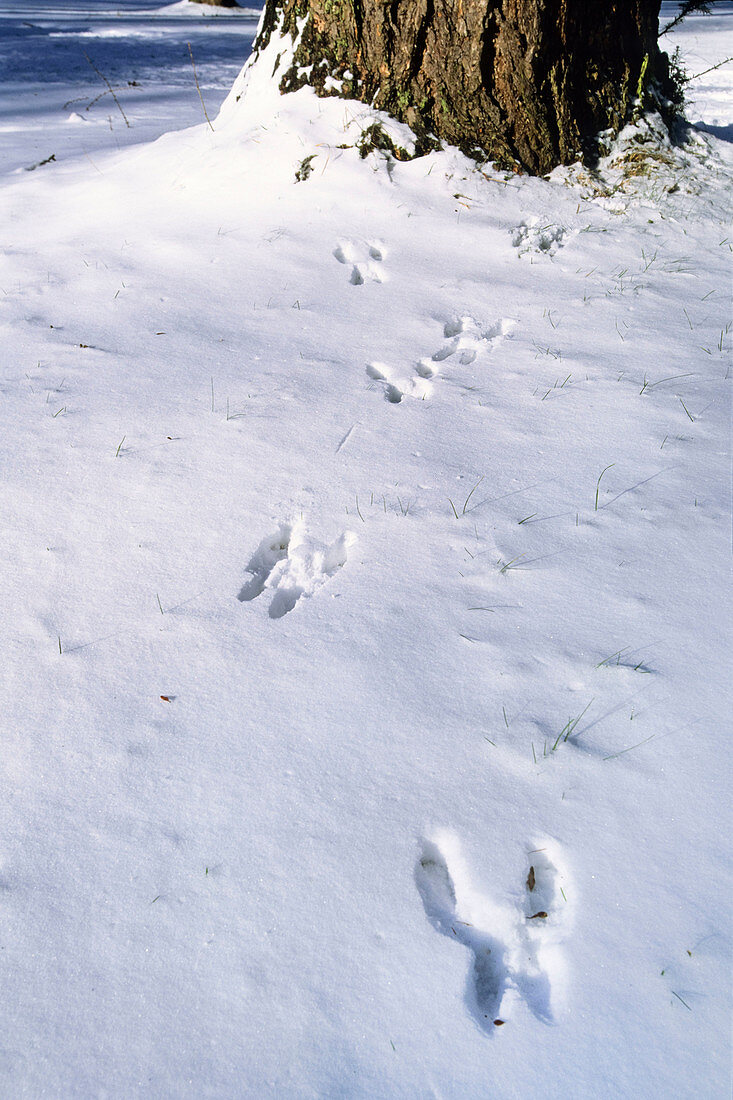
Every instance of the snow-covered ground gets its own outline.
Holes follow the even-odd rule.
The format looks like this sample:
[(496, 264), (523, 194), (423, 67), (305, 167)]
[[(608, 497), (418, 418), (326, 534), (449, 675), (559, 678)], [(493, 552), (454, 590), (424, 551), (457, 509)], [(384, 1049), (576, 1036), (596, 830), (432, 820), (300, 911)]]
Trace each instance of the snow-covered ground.
[[(274, 93), (267, 60), (218, 107), (254, 35), (253, 17), (89, 0), (1, 3), (2, 169), (0, 184), (2, 759), (0, 814), (0, 955), (5, 1007), (0, 1054), (1, 1093), (9, 1097), (725, 1098), (729, 1090), (730, 909), (728, 763), (730, 730), (729, 443), (732, 86), (729, 66), (692, 85), (690, 144), (674, 151), (641, 125), (617, 145), (599, 175), (559, 170), (549, 182), (482, 171), (450, 149), (406, 164), (352, 148), (375, 115), (359, 104)], [(670, 35), (695, 73), (733, 53), (732, 3)], [(186, 44), (190, 40), (213, 129), (204, 121)], [(202, 124), (118, 151), (119, 147), (201, 120)]]
[(52, 156), (57, 162), (72, 157), (94, 157), (95, 153), (152, 140), (169, 130), (195, 125), (205, 118), (197, 88), (197, 78), (207, 112), (213, 118), (250, 52), (259, 17), (256, 7), (229, 9), (207, 7), (185, 0), (164, 7), (156, 0), (0, 0), (0, 177), (19, 168), (29, 169)]

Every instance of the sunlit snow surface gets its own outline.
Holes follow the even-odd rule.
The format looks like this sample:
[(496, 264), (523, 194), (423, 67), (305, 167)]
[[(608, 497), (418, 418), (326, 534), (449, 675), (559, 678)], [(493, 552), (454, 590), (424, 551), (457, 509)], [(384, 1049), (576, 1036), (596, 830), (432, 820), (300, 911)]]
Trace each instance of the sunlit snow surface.
[[(690, 144), (675, 151), (642, 126), (629, 131), (594, 176), (574, 168), (539, 181), (477, 168), (451, 149), (405, 164), (352, 149), (373, 114), (361, 104), (277, 94), (272, 79), (278, 40), (247, 77), (236, 76), (256, 28), (252, 17), (116, 4), (0, 3), (3, 167), (0, 176), (0, 363), (2, 792), (0, 803), (0, 963), (4, 992), (0, 1092), (9, 1097), (710, 1098), (728, 1097), (730, 913), (728, 755), (730, 739), (729, 444), (732, 93), (729, 66), (692, 86)], [(733, 4), (674, 35), (695, 74), (733, 53)], [(214, 129), (204, 121), (187, 42)]]

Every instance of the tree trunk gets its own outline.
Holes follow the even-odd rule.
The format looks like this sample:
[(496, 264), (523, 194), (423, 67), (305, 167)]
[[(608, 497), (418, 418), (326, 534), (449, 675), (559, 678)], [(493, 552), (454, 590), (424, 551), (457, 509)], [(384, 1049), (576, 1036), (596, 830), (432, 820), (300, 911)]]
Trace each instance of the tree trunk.
[(667, 58), (657, 47), (659, 0), (267, 0), (263, 25), (254, 50), (265, 48), (273, 32), (293, 39), (295, 53), (288, 72), (274, 74), (283, 93), (310, 83), (319, 94), (357, 98), (409, 124), (425, 149), (435, 137), (459, 146), (467, 153), (542, 175), (558, 165), (592, 157), (595, 137), (602, 131), (618, 132), (632, 116), (636, 104), (655, 85), (668, 92)]

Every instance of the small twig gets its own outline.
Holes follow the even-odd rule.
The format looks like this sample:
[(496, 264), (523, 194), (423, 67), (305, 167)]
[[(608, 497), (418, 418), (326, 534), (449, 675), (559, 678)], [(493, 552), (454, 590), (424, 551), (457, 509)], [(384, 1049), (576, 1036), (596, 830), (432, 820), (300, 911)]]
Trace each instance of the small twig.
[(731, 56), (703, 71), (687, 78), (686, 83), (699, 78), (733, 61), (733, 56)]
[(193, 70), (195, 82), (206, 120), (211, 130), (215, 130), (213, 126), (207, 112), (201, 90), (199, 84), (195, 63), (192, 50), (191, 44), (189, 41), (187, 44)]
[(130, 123), (125, 114), (110, 82), (92, 61), (86, 51), (82, 51), (89, 64), (92, 68), (107, 86), (112, 97), (120, 112), (127, 127), (130, 128)]
[(705, 0), (683, 0), (680, 4), (680, 9), (675, 17), (669, 22), (664, 27), (659, 33), (659, 37), (664, 35), (684, 21), (688, 16), (697, 12), (704, 14), (710, 14), (710, 3)]

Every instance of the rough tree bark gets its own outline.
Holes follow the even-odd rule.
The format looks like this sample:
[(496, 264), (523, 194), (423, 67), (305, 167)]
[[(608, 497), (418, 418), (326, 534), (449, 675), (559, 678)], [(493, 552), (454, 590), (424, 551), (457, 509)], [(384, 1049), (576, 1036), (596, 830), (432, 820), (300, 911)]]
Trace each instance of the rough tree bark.
[(341, 95), (362, 100), (409, 124), (425, 149), (433, 137), (458, 145), (466, 152), (542, 175), (560, 164), (593, 157), (595, 136), (602, 131), (618, 132), (631, 117), (637, 102), (656, 87), (663, 97), (670, 93), (667, 58), (657, 47), (660, 0), (267, 0), (263, 25), (254, 50), (265, 47), (274, 33), (293, 38), (295, 57), (286, 73), (275, 72), (283, 93), (310, 83), (320, 95)]

